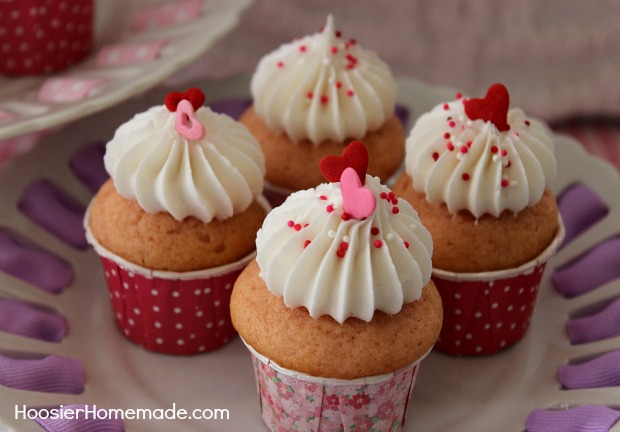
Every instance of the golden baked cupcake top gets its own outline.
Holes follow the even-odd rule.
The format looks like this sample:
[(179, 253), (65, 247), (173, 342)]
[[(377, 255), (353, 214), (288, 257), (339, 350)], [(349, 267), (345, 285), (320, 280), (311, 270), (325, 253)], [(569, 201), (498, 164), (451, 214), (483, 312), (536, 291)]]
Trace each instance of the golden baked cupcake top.
[(172, 93), (167, 96), (165, 105), (156, 106), (136, 115), (117, 129), (112, 140), (107, 143), (104, 160), (106, 169), (113, 180), (117, 191), (123, 196), (138, 203), (143, 210), (149, 213), (168, 212), (178, 221), (192, 215), (206, 223), (214, 219), (224, 220), (247, 209), (262, 191), (265, 172), (264, 156), (258, 142), (244, 126), (225, 115), (213, 112), (210, 108), (203, 106), (204, 96), (199, 89), (190, 89), (184, 94)]
[(325, 141), (341, 142), (348, 138), (360, 139), (368, 133), (378, 129), (394, 115), (397, 87), (389, 67), (373, 52), (364, 49), (353, 39), (344, 40), (335, 28), (331, 14), (324, 28), (319, 32), (283, 45), (261, 59), (250, 83), (256, 113), (272, 131), (285, 133), (293, 143), (308, 139), (316, 146)]
[(546, 188), (550, 187), (557, 173), (557, 165), (554, 150), (554, 144), (548, 128), (543, 122), (529, 117), (520, 109), (509, 109), (509, 93), (503, 84), (493, 84), (483, 99), (466, 99), (460, 95), (453, 101), (439, 104), (432, 110), (419, 118), (406, 141), (406, 169), (417, 191), (424, 193), (429, 203), (445, 203), (450, 213), (455, 214), (462, 210), (468, 210), (476, 219), (487, 213), (497, 218), (505, 209), (515, 213), (539, 203)]
[(257, 235), (257, 262), (260, 268), (260, 276), (272, 293), (283, 298), (284, 303), (290, 308), (305, 307), (314, 319), (326, 314), (341, 323), (352, 316), (370, 322), (376, 310), (395, 315), (406, 304), (419, 299), (424, 286), (429, 282), (432, 269), (432, 241), (430, 235), (409, 203), (399, 199), (375, 177), (366, 175), (367, 155), (365, 146), (360, 142), (352, 142), (344, 158), (336, 156), (325, 158), (321, 165), (322, 171), (331, 182), (322, 184), (315, 188), (294, 193), (268, 215)]

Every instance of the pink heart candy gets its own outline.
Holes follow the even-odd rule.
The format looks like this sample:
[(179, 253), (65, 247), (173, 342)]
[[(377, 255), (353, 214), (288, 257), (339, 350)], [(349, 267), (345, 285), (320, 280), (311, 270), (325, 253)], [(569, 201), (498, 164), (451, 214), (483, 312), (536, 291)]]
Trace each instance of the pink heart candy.
[(197, 140), (203, 138), (205, 134), (205, 130), (202, 124), (197, 118), (193, 107), (190, 101), (183, 99), (177, 106), (175, 124), (175, 128), (178, 133), (190, 140)]
[(373, 193), (369, 188), (362, 186), (358, 175), (354, 168), (348, 167), (343, 171), (340, 179), (343, 201), (343, 211), (353, 218), (360, 219), (370, 216), (374, 211), (376, 207), (376, 199)]

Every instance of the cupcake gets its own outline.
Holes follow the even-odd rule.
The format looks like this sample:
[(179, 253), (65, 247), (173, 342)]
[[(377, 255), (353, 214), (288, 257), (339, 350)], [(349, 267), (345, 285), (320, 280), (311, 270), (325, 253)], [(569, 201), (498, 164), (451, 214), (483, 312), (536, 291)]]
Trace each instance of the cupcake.
[(333, 19), (330, 15), (325, 26), (320, 32), (283, 45), (261, 59), (251, 81), (252, 104), (239, 119), (260, 142), (266, 158), (266, 188), (280, 203), (290, 192), (315, 187), (324, 181), (319, 168), (320, 159), (327, 155), (339, 155), (352, 140), (364, 140), (370, 154), (369, 173), (385, 181), (400, 167), (404, 158), (404, 132), (401, 122), (395, 114), (397, 87), (389, 67), (372, 52), (364, 49), (353, 39), (345, 40), (335, 28)]
[(258, 143), (245, 127), (224, 115), (218, 114), (203, 106), (204, 96), (197, 88), (183, 94), (172, 93), (167, 96), (165, 105), (152, 107), (120, 126), (107, 144), (104, 159), (106, 169), (111, 177), (101, 188), (90, 203), (84, 222), (88, 239), (102, 259), (116, 323), (128, 339), (151, 351), (183, 355), (199, 353), (220, 347), (234, 336), (228, 306), (233, 284), (240, 271), (255, 255), (255, 237), (269, 208), (261, 194), (264, 174), (264, 158)]
[(561, 241), (563, 230), (555, 198), (549, 189), (557, 172), (553, 141), (546, 124), (526, 116), (521, 109), (509, 109), (509, 93), (502, 84), (493, 84), (483, 99), (466, 99), (457, 94), (456, 100), (440, 104), (418, 119), (407, 140), (406, 170), (394, 184), (394, 191), (413, 205), (434, 241), (433, 278), (442, 296), (445, 311), (444, 328), (436, 349), (453, 354), (490, 354), (512, 345), (522, 337), (528, 325), (545, 263)]
[(33, 75), (50, 73), (61, 70), (83, 59), (92, 49), (94, 4), (93, 0), (47, 0), (43, 2), (39, 0), (8, 0), (0, 2), (0, 35), (2, 39), (2, 58), (0, 62), (0, 73), (10, 75)]
[(262, 418), (271, 430), (308, 431), (350, 430), (371, 426), (378, 431), (399, 431), (404, 423), (407, 405), (420, 362), (426, 356), (438, 337), (442, 320), (441, 300), (431, 279), (432, 240), (411, 205), (399, 199), (375, 177), (346, 166), (339, 174), (339, 182), (324, 183), (314, 188), (293, 193), (267, 216), (256, 240), (257, 256), (240, 275), (235, 284), (231, 300), (231, 312), (233, 323), (252, 355), (259, 393)]

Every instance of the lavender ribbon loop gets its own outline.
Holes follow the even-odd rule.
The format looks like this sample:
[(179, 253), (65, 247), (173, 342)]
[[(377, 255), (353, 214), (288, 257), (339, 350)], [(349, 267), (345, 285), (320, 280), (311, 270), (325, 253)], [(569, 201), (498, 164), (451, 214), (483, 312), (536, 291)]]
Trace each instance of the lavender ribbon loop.
[(0, 226), (0, 270), (31, 284), (45, 291), (57, 294), (73, 281), (73, 271), (70, 265), (61, 258), (34, 245), (22, 236)]
[(23, 193), (18, 203), (19, 210), (29, 218), (60, 239), (73, 247), (84, 250), (88, 247), (82, 222), (86, 208), (71, 197), (57, 186), (46, 180), (40, 180), (31, 184)]
[[(107, 414), (103, 416), (99, 414), (89, 412), (87, 416), (85, 411), (87, 407), (83, 405), (68, 405), (59, 409), (57, 418), (39, 418), (35, 420), (48, 432), (124, 432), (124, 423), (122, 419), (116, 419), (114, 415)], [(67, 419), (69, 410), (77, 414), (75, 419)]]
[(612, 238), (603, 242), (575, 261), (562, 268), (556, 270), (552, 277), (557, 289), (564, 295), (568, 297), (575, 297), (588, 292), (604, 284), (620, 277), (620, 238)]
[(572, 343), (575, 344), (587, 343), (613, 337), (620, 335), (620, 299), (616, 299), (615, 301), (599, 312), (592, 315), (574, 319), (570, 319), (567, 323), (567, 332)]
[(560, 366), (558, 373), (558, 378), (560, 382), (565, 389), (575, 389), (594, 388), (620, 386), (620, 350), (616, 350), (602, 355), (590, 361), (580, 364), (572, 365), (568, 364)]
[(18, 301), (0, 298), (0, 331), (6, 332), (18, 335), (50, 342), (59, 342), (66, 334), (68, 329), (68, 325), (66, 320), (63, 316), (41, 310), (29, 304)]
[(83, 391), (84, 383), (84, 372), (81, 363), (75, 360), (63, 357), (51, 355), (38, 359), (17, 359), (0, 355), (0, 384), (10, 388), (33, 391), (68, 394), (79, 394)]
[(576, 185), (564, 191), (558, 198), (558, 207), (564, 223), (566, 233), (563, 246), (569, 243), (580, 234), (595, 224), (607, 215), (609, 210), (596, 193), (591, 189), (582, 185)]
[(526, 421), (526, 432), (608, 432), (620, 418), (620, 412), (604, 406), (596, 405), (587, 405), (563, 410), (553, 410), (537, 409), (531, 412)]
[(109, 177), (105, 169), (103, 158), (105, 153), (105, 144), (102, 142), (94, 142), (86, 145), (73, 154), (69, 162), (69, 167), (77, 178), (90, 190), (95, 194), (103, 184)]

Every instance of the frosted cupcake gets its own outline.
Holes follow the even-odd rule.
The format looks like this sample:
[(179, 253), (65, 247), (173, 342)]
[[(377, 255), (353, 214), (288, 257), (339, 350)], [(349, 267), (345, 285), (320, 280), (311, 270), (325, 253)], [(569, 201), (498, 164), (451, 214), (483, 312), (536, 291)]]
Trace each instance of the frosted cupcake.
[(431, 279), (432, 240), (413, 209), (405, 200), (400, 200), (376, 178), (346, 166), (339, 176), (340, 182), (324, 183), (315, 188), (294, 193), (268, 215), (257, 237), (257, 257), (237, 279), (231, 300), (232, 322), (251, 352), (257, 379), (263, 419), (272, 430), (321, 431), (358, 429), (372, 421), (375, 430), (400, 430), (405, 420), (407, 404), (419, 364), (435, 343), (441, 327), (442, 311), (440, 298)]
[(435, 247), (433, 259), (434, 279), (441, 293), (446, 313), (443, 332), (436, 349), (456, 354), (489, 354), (510, 346), (522, 337), (529, 322), (545, 262), (557, 247), (563, 234), (556, 202), (550, 188), (557, 171), (553, 140), (545, 124), (527, 116), (521, 109), (509, 109), (509, 93), (502, 84), (494, 84), (483, 99), (464, 99), (458, 95), (456, 100), (440, 104), (418, 119), (407, 140), (406, 170), (396, 182), (393, 189), (416, 208), (422, 221), (431, 233)]
[(400, 121), (395, 114), (397, 87), (389, 67), (374, 53), (364, 49), (353, 39), (345, 40), (336, 29), (331, 15), (320, 32), (283, 45), (260, 60), (251, 82), (253, 104), (240, 119), (260, 142), (266, 157), (266, 178), (269, 191), (280, 192), (280, 201), (291, 192), (314, 187), (324, 181), (318, 167), (321, 158), (327, 155), (339, 155), (352, 140), (363, 140), (368, 147), (370, 158), (369, 173), (385, 181), (399, 168), (404, 158), (404, 132)]
[(242, 269), (255, 255), (255, 237), (269, 207), (262, 196), (264, 160), (259, 144), (243, 126), (225, 115), (217, 114), (203, 106), (204, 96), (197, 88), (182, 94), (174, 93), (167, 96), (165, 106), (156, 106), (136, 116), (118, 128), (112, 140), (106, 144), (105, 168), (111, 176), (92, 200), (85, 219), (88, 240), (102, 258), (116, 322), (120, 330), (131, 340), (149, 350), (175, 354), (193, 354), (220, 347), (236, 334), (230, 320), (228, 305), (233, 283)]

